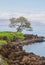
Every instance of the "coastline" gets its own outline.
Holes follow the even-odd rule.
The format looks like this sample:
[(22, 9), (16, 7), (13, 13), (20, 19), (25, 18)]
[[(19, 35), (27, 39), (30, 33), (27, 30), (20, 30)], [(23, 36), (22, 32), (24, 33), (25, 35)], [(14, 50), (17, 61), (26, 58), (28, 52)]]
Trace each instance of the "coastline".
[[(25, 39), (23, 40), (18, 39), (13, 41), (14, 42), (10, 42), (10, 41), (4, 37), (2, 37), (3, 40), (5, 38), (5, 40), (8, 40), (7, 44), (6, 45), (2, 45), (1, 44), (2, 48), (0, 48), (0, 55), (3, 57), (1, 59), (5, 61), (7, 61), (8, 65), (45, 65), (45, 57), (41, 57), (37, 55), (32, 52), (33, 53), (29, 53), (25, 52), (26, 51), (21, 48), (25, 45), (30, 45), (35, 43), (36, 41), (36, 43), (39, 42), (44, 42), (44, 37), (36, 35), (30, 34), (32, 35), (26, 34), (25, 37)], [(3, 64), (3, 61), (2, 62)]]
[(0, 49), (0, 54), (2, 55), (2, 59), (6, 61), (7, 61), (8, 65), (45, 65), (45, 57), (41, 57), (37, 55), (36, 55), (33, 53), (28, 53), (23, 50), (21, 46), (16, 46), (9, 44), (5, 45), (4, 45), (2, 49)]
[(45, 37), (40, 36), (31, 34), (32, 35), (28, 34), (23, 35), (25, 36), (25, 39), (23, 40), (18, 39), (12, 42), (8, 42), (14, 45), (24, 46), (25, 45), (30, 45), (36, 43), (40, 42), (38, 43), (43, 42), (45, 41), (44, 39)]

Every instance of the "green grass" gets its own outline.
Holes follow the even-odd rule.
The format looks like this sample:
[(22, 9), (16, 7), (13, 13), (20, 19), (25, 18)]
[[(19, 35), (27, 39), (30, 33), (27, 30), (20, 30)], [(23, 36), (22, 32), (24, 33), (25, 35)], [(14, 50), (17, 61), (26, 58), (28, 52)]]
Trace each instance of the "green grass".
[(0, 32), (0, 36), (7, 36), (12, 42), (13, 38), (13, 34), (12, 36), (11, 32)]
[[(0, 37), (7, 36), (11, 42), (12, 41), (14, 40), (14, 36), (16, 36), (21, 39), (23, 40), (25, 38), (23, 33), (19, 32), (0, 32)], [(15, 38), (16, 40), (16, 37)]]
[(22, 39), (23, 40), (25, 38), (23, 33), (19, 32), (14, 32), (15, 35), (19, 37), (18, 38)]
[(2, 64), (0, 65), (9, 65), (7, 61), (3, 59), (2, 55), (0, 55), (0, 57), (2, 60)]
[(5, 40), (0, 40), (0, 44), (7, 44), (7, 41)]
[(5, 61), (4, 60), (3, 65), (8, 65), (7, 61)]
[(7, 43), (7, 41), (5, 40), (0, 40), (0, 49), (2, 49), (2, 45), (8, 44)]

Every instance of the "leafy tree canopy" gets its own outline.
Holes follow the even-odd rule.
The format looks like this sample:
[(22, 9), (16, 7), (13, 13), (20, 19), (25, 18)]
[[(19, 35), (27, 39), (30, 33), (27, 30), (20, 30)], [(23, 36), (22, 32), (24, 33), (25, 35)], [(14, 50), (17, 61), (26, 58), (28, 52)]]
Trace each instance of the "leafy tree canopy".
[(24, 17), (20, 17), (18, 18), (11, 18), (10, 21), (10, 25), (14, 26), (18, 24), (16, 23), (20, 23), (20, 25), (18, 25), (17, 31), (21, 31), (26, 28), (29, 28), (27, 29), (31, 30), (31, 25), (29, 21)]

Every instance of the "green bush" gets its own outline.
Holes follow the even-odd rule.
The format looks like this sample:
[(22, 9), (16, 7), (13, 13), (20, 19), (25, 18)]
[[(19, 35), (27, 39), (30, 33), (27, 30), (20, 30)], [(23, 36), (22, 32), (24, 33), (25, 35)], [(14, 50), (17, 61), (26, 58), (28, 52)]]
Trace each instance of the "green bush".
[(8, 44), (7, 43), (7, 41), (5, 40), (0, 40), (0, 49), (2, 49), (2, 45)]
[(23, 40), (25, 38), (23, 33), (19, 32), (14, 32), (15, 35), (19, 38)]
[(11, 42), (13, 39), (13, 34), (12, 36), (11, 32), (0, 32), (0, 36), (7, 36), (10, 40)]
[(7, 61), (5, 61), (4, 60), (3, 65), (8, 65)]
[(16, 36), (17, 37), (23, 40), (25, 38), (23, 33), (19, 32), (0, 32), (0, 37), (3, 36), (1, 37), (6, 36), (8, 37), (10, 41), (13, 41), (14, 40), (14, 36), (16, 40)]
[(0, 40), (0, 44), (7, 44), (7, 41), (4, 40)]

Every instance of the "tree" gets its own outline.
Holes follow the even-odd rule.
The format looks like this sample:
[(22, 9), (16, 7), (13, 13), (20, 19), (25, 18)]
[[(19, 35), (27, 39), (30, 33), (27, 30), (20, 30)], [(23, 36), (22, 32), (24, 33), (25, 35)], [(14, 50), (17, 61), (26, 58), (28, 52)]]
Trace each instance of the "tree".
[(20, 33), (23, 29), (27, 28), (27, 30), (31, 30), (31, 25), (29, 21), (24, 17), (20, 17), (16, 19), (15, 18), (11, 18), (10, 21), (10, 22), (12, 26), (17, 26), (15, 25), (19, 26), (17, 28), (17, 32), (20, 31)]
[(10, 20), (10, 25), (11, 27), (14, 26), (15, 20), (15, 18), (8, 19)]

